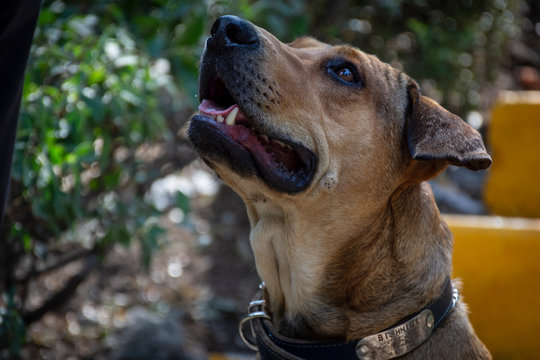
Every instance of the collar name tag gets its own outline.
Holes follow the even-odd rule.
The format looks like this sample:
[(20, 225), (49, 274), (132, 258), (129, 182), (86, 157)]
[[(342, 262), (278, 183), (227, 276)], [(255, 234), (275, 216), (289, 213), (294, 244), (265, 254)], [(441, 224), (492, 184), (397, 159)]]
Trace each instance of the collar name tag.
[(359, 360), (382, 360), (391, 359), (407, 353), (421, 344), (429, 338), (434, 328), (434, 317), (432, 311), (426, 309), (407, 321), (380, 333), (368, 336), (359, 341), (356, 346), (356, 354)]

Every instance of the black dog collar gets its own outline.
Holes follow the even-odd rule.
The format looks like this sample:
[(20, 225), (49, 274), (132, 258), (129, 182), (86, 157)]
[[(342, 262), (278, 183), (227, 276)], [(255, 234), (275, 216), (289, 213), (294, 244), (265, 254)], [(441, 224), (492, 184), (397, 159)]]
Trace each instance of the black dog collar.
[[(411, 316), (388, 329), (361, 339), (338, 343), (306, 341), (284, 337), (276, 332), (264, 307), (265, 302), (262, 298), (262, 291), (250, 304), (247, 317), (242, 320), (239, 326), (240, 335), (248, 347), (259, 352), (262, 360), (306, 360), (333, 359), (376, 360), (391, 359), (406, 354), (426, 341), (435, 329), (446, 317), (455, 305), (459, 297), (458, 293), (448, 277), (441, 295), (437, 299), (419, 312)], [(256, 340), (254, 343), (245, 336), (245, 324), (250, 323), (252, 335)]]

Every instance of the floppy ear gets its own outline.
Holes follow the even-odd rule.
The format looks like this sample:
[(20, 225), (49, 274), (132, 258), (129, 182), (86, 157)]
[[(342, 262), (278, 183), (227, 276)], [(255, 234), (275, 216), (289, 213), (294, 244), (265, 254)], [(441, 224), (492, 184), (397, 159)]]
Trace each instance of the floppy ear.
[(478, 132), (459, 117), (451, 113), (429, 98), (421, 95), (417, 84), (412, 80), (409, 85), (409, 92), (410, 110), (406, 133), (409, 152), (413, 159), (421, 161), (438, 161), (443, 160), (452, 165), (464, 166), (473, 170), (487, 169), (491, 164), (491, 159), (484, 146), (481, 136)]

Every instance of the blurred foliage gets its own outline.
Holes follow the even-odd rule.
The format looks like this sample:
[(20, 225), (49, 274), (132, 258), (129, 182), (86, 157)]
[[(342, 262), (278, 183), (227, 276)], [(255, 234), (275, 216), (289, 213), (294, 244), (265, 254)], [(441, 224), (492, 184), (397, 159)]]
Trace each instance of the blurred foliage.
[[(162, 59), (153, 59), (140, 49), (131, 33), (113, 23), (102, 27), (96, 14), (64, 16), (70, 12), (58, 2), (53, 7), (42, 11), (26, 78), (12, 176), (16, 189), (21, 189), (17, 204), (12, 204), (9, 219), (22, 220), (13, 222), (11, 237), (23, 239), (29, 251), (34, 240), (47, 242), (52, 237), (57, 238), (80, 220), (98, 218), (100, 224), (95, 226), (95, 241), (128, 243), (141, 227), (151, 226), (146, 219), (152, 212), (151, 207), (139, 198), (128, 196), (121, 198), (117, 189), (136, 187), (144, 183), (151, 174), (145, 173), (135, 151), (144, 144), (155, 142), (167, 136), (165, 120), (158, 95), (163, 90), (175, 95), (176, 89), (164, 67)], [(18, 210), (28, 210), (20, 205), (28, 203), (34, 222), (31, 227), (23, 223), (31, 214), (18, 214)]]
[(348, 4), (346, 17), (338, 17), (332, 22), (325, 22), (326, 25), (317, 27), (316, 33), (329, 40), (337, 38), (357, 46), (367, 52), (375, 54), (384, 61), (403, 69), (420, 83), (424, 93), (436, 99), (452, 111), (463, 115), (469, 110), (484, 106), (479, 91), (499, 74), (501, 60), (506, 49), (505, 44), (510, 39), (518, 39), (521, 31), (522, 14), (526, 7), (526, 2), (518, 0), (459, 0), (454, 2), (417, 0), (411, 1), (367, 1), (363, 2), (343, 1)]
[[(140, 243), (142, 264), (149, 267), (152, 253), (158, 248), (164, 231), (159, 226), (159, 211), (144, 196), (154, 181), (188, 163), (189, 155), (182, 164), (182, 154), (168, 151), (181, 149), (182, 141), (175, 133), (185, 120), (186, 107), (191, 107), (195, 101), (183, 94), (195, 92), (197, 65), (206, 17), (204, 7), (174, 2), (158, 1), (143, 8), (135, 8), (132, 2), (79, 2), (45, 1), (40, 16), (25, 80), (20, 120), (13, 161), (11, 198), (2, 232), (1, 252), (5, 265), (1, 275), (4, 298), (0, 305), (0, 334), (4, 334), (0, 348), (9, 346), (7, 353), (16, 357), (24, 340), (22, 323), (34, 321), (45, 312), (24, 307), (27, 288), (45, 272), (36, 269), (57, 269), (53, 262), (63, 265), (63, 255), (84, 254), (70, 257), (75, 260), (96, 255), (103, 258), (114, 244), (129, 245), (135, 241)], [(43, 302), (43, 306), (53, 308), (70, 297), (68, 293), (60, 291)], [(72, 244), (88, 252), (73, 251), (67, 244)]]
[(8, 354), (17, 355), (20, 353), (21, 347), (24, 343), (24, 338), (26, 334), (26, 329), (14, 301), (13, 290), (4, 295), (7, 305), (6, 307), (0, 307), (0, 318), (2, 321), (0, 324), (0, 349), (7, 347), (6, 352), (0, 353), (0, 358), (7, 358)]
[[(16, 356), (24, 339), (24, 295), (30, 282), (21, 279), (36, 279), (36, 263), (47, 262), (51, 253), (63, 252), (57, 244), (74, 243), (103, 257), (113, 244), (129, 245), (135, 240), (141, 243), (143, 264), (148, 265), (163, 233), (158, 224), (159, 211), (144, 196), (154, 181), (188, 163), (190, 159), (178, 163), (179, 140), (176, 133), (197, 103), (197, 69), (205, 38), (214, 19), (223, 14), (239, 15), (270, 31), (285, 42), (307, 33), (329, 43), (350, 43), (406, 71), (421, 84), (424, 92), (460, 115), (482, 105), (479, 90), (496, 76), (507, 40), (520, 36), (520, 12), (527, 3), (519, 0), (460, 0), (453, 2), (416, 0), (380, 1), (324, 0), (307, 1), (239, 0), (192, 0), (106, 1), (44, 0), (27, 72), (12, 177), (12, 195), (4, 225), (0, 250), (7, 261), (1, 276), (4, 298), (0, 305), (0, 338), (9, 339), (9, 354)], [(185, 212), (189, 211), (189, 200), (180, 193), (175, 203)]]

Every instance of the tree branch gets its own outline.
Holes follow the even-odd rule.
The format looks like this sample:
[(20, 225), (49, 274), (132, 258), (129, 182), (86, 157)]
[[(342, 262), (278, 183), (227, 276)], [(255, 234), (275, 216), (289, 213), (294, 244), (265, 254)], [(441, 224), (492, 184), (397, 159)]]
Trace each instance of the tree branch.
[(81, 283), (85, 280), (88, 275), (96, 265), (98, 261), (98, 256), (95, 254), (87, 260), (83, 269), (77, 274), (70, 278), (64, 288), (61, 289), (54, 294), (38, 308), (32, 311), (23, 313), (21, 317), (27, 326), (32, 323), (38, 320), (49, 311), (59, 307), (69, 300)]
[(40, 269), (35, 269), (30, 271), (27, 275), (20, 279), (15, 280), (17, 284), (26, 284), (31, 280), (41, 276), (82, 258), (84, 258), (96, 252), (94, 249), (82, 249), (76, 251), (61, 258), (56, 262)]

